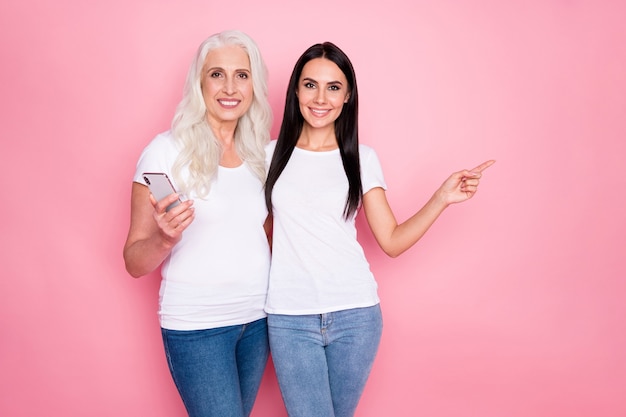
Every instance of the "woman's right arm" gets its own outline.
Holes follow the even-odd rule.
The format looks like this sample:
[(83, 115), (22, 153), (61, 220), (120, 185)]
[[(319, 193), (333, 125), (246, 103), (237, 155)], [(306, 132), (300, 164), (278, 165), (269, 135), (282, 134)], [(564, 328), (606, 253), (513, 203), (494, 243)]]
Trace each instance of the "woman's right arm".
[(387, 255), (395, 258), (419, 241), (440, 215), (449, 205), (462, 202), (471, 198), (476, 192), (483, 171), (496, 161), (490, 160), (470, 170), (463, 170), (452, 174), (439, 188), (422, 208), (407, 220), (402, 223), (398, 224), (387, 200), (384, 189), (377, 186), (363, 195), (363, 206), (368, 223), (377, 242)]
[(178, 194), (172, 194), (156, 203), (147, 186), (134, 182), (132, 186), (131, 199), (131, 218), (129, 231), (123, 252), (126, 268), (130, 275), (136, 278), (147, 274), (155, 270), (169, 254), (174, 246), (181, 240), (183, 232), (194, 219), (193, 200), (188, 200), (166, 212), (165, 208), (178, 199)]

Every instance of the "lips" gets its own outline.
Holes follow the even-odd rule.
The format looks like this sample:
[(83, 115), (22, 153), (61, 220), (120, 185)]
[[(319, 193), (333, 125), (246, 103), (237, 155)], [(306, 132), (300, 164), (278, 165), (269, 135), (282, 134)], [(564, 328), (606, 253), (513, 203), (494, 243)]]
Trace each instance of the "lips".
[(223, 107), (228, 108), (233, 108), (237, 106), (240, 102), (240, 100), (228, 99), (217, 99), (218, 103)]
[(327, 115), (330, 111), (330, 109), (319, 109), (309, 108), (312, 114), (315, 116), (319, 117), (323, 117)]

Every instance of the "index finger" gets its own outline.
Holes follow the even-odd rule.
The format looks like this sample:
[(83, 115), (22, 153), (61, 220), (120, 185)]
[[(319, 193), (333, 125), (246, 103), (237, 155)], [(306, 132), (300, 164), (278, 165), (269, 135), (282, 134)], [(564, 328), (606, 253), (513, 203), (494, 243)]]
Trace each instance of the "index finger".
[(476, 172), (480, 173), (492, 165), (497, 161), (493, 160), (489, 160), (470, 170), (470, 172)]

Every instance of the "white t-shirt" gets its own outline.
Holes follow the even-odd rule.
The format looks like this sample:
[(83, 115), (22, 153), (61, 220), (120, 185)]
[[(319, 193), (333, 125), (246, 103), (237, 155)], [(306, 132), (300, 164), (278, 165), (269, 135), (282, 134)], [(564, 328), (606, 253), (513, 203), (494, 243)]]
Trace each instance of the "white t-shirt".
[[(208, 196), (202, 199), (194, 195), (188, 196), (194, 200), (195, 219), (183, 233), (182, 239), (173, 249), (163, 264), (161, 271), (162, 279), (159, 297), (159, 314), (162, 328), (177, 330), (196, 330), (248, 323), (266, 316), (264, 309), (267, 291), (270, 260), (269, 246), (263, 225), (267, 215), (262, 184), (245, 163), (237, 168), (219, 167)], [(171, 169), (178, 154), (176, 145), (170, 133), (166, 132), (157, 136), (141, 153), (133, 181), (144, 184), (141, 174), (145, 172), (164, 172), (174, 181)]]
[[(377, 285), (361, 246), (356, 239), (355, 216), (346, 221), (343, 216), (348, 189), (348, 182), (343, 166), (339, 150), (316, 152), (295, 148), (287, 165), (274, 186), (272, 197), (274, 221), (272, 260), (270, 275), (270, 286), (265, 310), (269, 313), (294, 315), (319, 314), (347, 309), (372, 306), (378, 304)], [(364, 145), (359, 146), (363, 193), (375, 187), (386, 188), (379, 160), (373, 149)], [(275, 149), (275, 140), (266, 148), (268, 160)]]

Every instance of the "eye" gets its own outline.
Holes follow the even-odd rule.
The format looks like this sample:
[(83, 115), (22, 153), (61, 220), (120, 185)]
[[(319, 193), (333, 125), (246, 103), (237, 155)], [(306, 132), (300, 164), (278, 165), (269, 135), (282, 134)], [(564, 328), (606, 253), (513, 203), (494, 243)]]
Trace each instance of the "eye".
[(244, 79), (248, 79), (249, 77), (250, 76), (246, 73), (240, 73), (236, 76), (239, 78)]
[(222, 73), (219, 71), (214, 71), (210, 73), (209, 72), (209, 76), (212, 78), (218, 78), (222, 76)]
[(329, 90), (334, 91), (339, 91), (340, 89), (341, 88), (337, 85), (331, 85), (330, 87), (329, 85)]
[(304, 87), (307, 88), (315, 88), (315, 84), (310, 82), (306, 82), (305, 84), (304, 82)]

